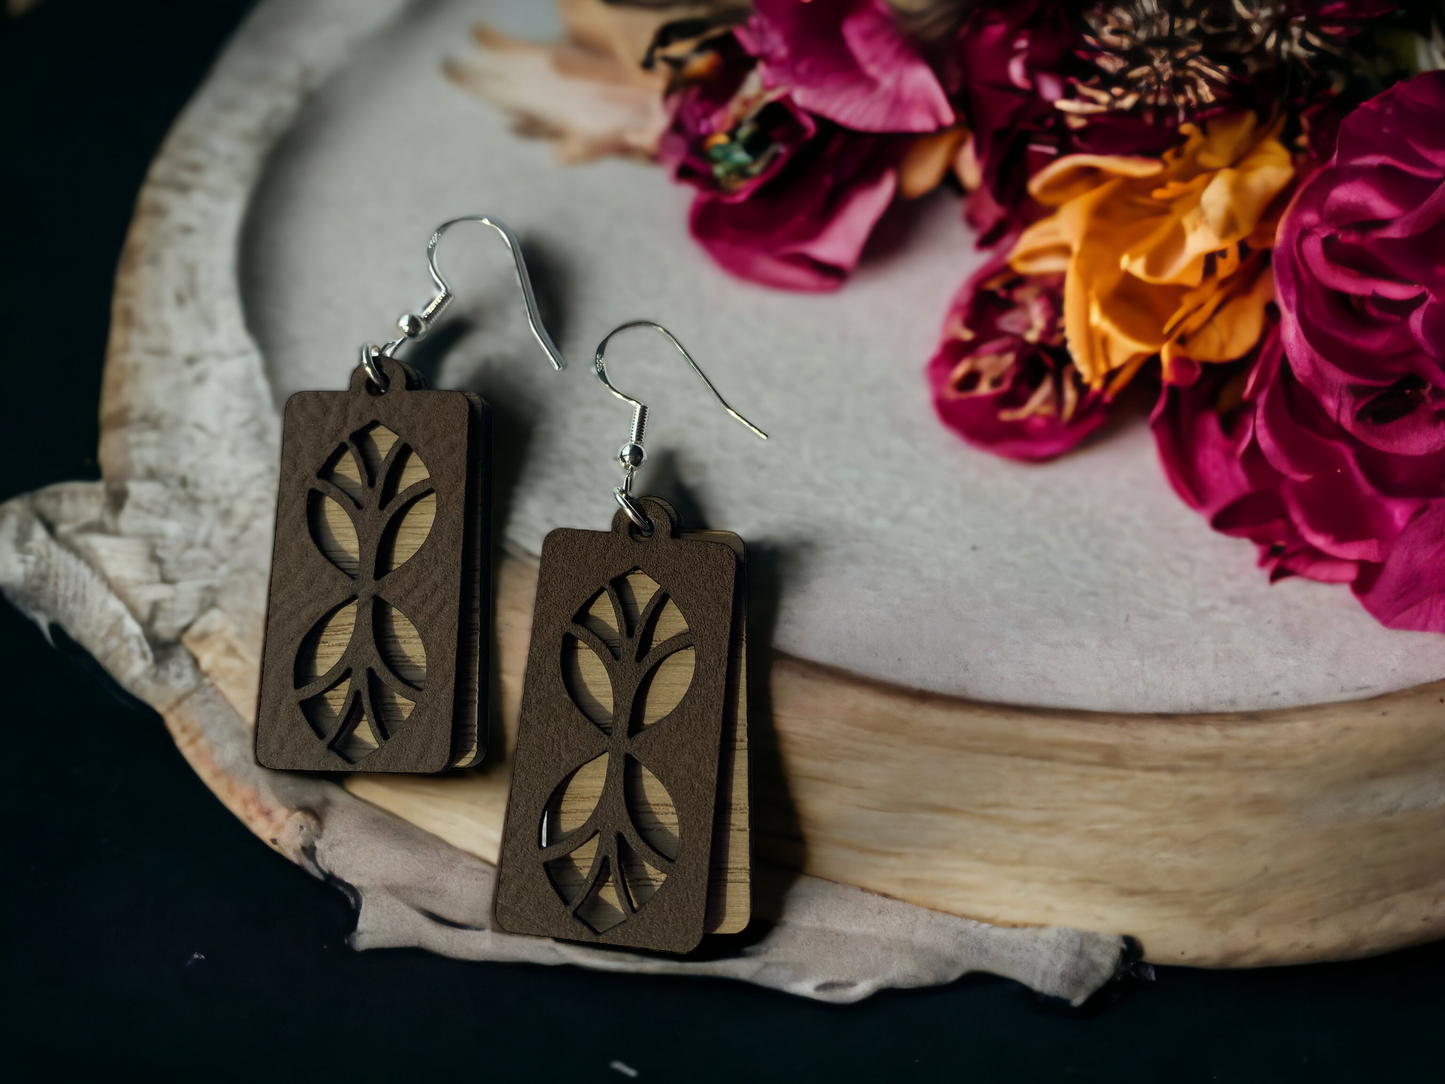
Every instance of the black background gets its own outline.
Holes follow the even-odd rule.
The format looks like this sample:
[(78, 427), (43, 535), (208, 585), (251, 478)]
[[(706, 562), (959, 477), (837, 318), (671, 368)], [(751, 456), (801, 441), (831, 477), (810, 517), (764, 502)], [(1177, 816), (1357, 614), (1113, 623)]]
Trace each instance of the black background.
[[(124, 700), (78, 649), (52, 646), (7, 603), (0, 610), (5, 677), (5, 867), (3, 1059), (30, 1080), (92, 1069), (127, 1077), (142, 1068), (204, 1081), (256, 1074), (288, 1081), (321, 1071), (365, 1081), (445, 1070), (448, 1078), (628, 1080), (608, 1065), (616, 1058), (651, 1080), (1303, 1080), (1404, 1081), (1445, 1079), (1445, 942), (1355, 963), (1236, 972), (1159, 968), (1154, 982), (1132, 977), (1076, 1012), (1002, 979), (972, 976), (944, 989), (887, 993), (842, 1009), (725, 982), (615, 976), (533, 966), (468, 964), (409, 951), (352, 952), (345, 941), (355, 919), (342, 895), (298, 870), (250, 836), (190, 772), (152, 710)], [(95, 478), (96, 410), (113, 272), (140, 180), (164, 133), (249, 5), (247, 0), (53, 0), (0, 26), (0, 264), (4, 354), (2, 498), (57, 481)]]

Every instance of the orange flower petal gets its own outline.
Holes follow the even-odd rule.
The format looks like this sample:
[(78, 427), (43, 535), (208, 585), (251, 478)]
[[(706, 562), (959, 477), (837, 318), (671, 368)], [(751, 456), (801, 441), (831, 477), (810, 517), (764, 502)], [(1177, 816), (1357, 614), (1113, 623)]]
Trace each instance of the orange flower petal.
[(1229, 360), (1246, 354), (1262, 332), (1265, 306), (1273, 293), (1266, 260), (1258, 254), (1272, 245), (1275, 226), (1294, 173), (1288, 150), (1279, 142), (1280, 124), (1261, 129), (1251, 112), (1219, 117), (1203, 126), (1181, 125), (1182, 144), (1157, 159), (1087, 155), (1066, 156), (1041, 170), (1029, 185), (1032, 196), (1055, 212), (1024, 231), (1009, 256), (1010, 266), (1023, 274), (1064, 273), (1064, 325), (1067, 342), (1081, 376), (1093, 387), (1116, 392), (1151, 356), (1163, 355), (1166, 366), (1184, 357), (1196, 362)]

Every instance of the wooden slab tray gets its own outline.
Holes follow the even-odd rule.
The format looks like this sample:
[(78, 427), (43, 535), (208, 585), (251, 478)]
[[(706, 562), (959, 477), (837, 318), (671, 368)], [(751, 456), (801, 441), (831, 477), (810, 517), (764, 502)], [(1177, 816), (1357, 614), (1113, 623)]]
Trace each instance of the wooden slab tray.
[[(102, 408), (101, 485), (57, 486), (0, 507), (0, 587), (37, 621), (61, 623), (126, 686), (157, 707), (200, 775), (257, 834), (296, 862), (350, 884), (363, 898), (357, 945), (415, 944), (464, 956), (735, 975), (815, 996), (847, 1001), (882, 986), (939, 982), (981, 966), (1077, 1000), (1112, 974), (1122, 934), (1137, 938), (1151, 961), (1242, 967), (1370, 954), (1445, 935), (1445, 681), (1365, 701), (1253, 713), (1149, 715), (1001, 707), (881, 684), (794, 657), (762, 654), (749, 666), (761, 695), (751, 707), (758, 854), (768, 862), (880, 894), (866, 898), (803, 876), (758, 909), (786, 919), (761, 942), (725, 960), (677, 965), (501, 936), (488, 928), (487, 908), (536, 573), (524, 555), (501, 561), (495, 615), (502, 735), (485, 769), (439, 779), (351, 779), (352, 800), (328, 783), (258, 770), (250, 746), (275, 486), (278, 418), (261, 355), (247, 331), (235, 270), (243, 214), (264, 159), (310, 89), (401, 8), (400, 0), (282, 4), (262, 4), (168, 140), (143, 190), (118, 278)], [(867, 931), (869, 948), (808, 939), (810, 929)]]

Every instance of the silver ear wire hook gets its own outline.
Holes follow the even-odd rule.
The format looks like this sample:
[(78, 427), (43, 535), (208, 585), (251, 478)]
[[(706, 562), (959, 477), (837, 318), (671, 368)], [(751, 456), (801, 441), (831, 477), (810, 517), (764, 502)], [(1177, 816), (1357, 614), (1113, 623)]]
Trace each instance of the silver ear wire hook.
[(614, 497), (631, 521), (646, 535), (653, 534), (654, 526), (644, 510), (631, 494), (635, 472), (646, 462), (645, 436), (649, 408), (644, 403), (618, 389), (609, 379), (605, 365), (605, 353), (612, 338), (621, 332), (635, 328), (647, 328), (658, 332), (666, 337), (687, 362), (691, 369), (726, 412), (730, 416), (762, 440), (768, 440), (768, 435), (728, 404), (678, 339), (666, 328), (652, 321), (640, 320), (622, 324), (610, 331), (598, 345), (594, 360), (594, 371), (600, 382), (616, 397), (634, 407), (629, 440), (619, 449), (618, 458), (625, 472), (624, 484), (614, 490)]
[(427, 246), (428, 267), (437, 291), (436, 296), (421, 311), (404, 313), (396, 323), (402, 335), (381, 348), (372, 343), (362, 347), (360, 362), (371, 382), (385, 392), (389, 382), (377, 363), (380, 357), (394, 357), (397, 350), (404, 342), (423, 339), (438, 318), (454, 299), (454, 294), (437, 266), (437, 250), (442, 237), (452, 226), (465, 222), (475, 222), (489, 227), (499, 234), (513, 257), (518, 282), (521, 288), (531, 331), (557, 371), (566, 368), (566, 361), (543, 324), (519, 240), (510, 228), (503, 223), (487, 216), (471, 215), (447, 220), (432, 233)]

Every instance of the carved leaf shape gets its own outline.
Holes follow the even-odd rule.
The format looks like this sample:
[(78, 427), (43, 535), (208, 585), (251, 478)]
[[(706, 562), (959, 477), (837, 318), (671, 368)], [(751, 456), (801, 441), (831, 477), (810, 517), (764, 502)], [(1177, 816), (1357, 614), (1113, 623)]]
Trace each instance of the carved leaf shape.
[(664, 657), (642, 681), (634, 700), (629, 732), (635, 733), (667, 717), (681, 702), (690, 688), (695, 674), (696, 654), (693, 646), (687, 646)]
[[(420, 633), (406, 614), (363, 582), (354, 589), (363, 598), (370, 597), (368, 627), (358, 627), (363, 604), (355, 596), (321, 618), (303, 640), (295, 662), (294, 683), (301, 696), (300, 710), (319, 739), (352, 764), (373, 753), (407, 722), (426, 683), (426, 652)], [(373, 423), (355, 432), (326, 459), (307, 498), (308, 529), (320, 552), (350, 578), (375, 581), (403, 565), (424, 545), (436, 516), (436, 494), (421, 456), (385, 425)], [(376, 553), (361, 554), (359, 538), (376, 539)]]
[(399, 731), (415, 707), (414, 701), (391, 688), (374, 673), (369, 673), (369, 699), (371, 710), (375, 712), (375, 721), (386, 738), (393, 736)]
[(359, 455), (366, 473), (367, 485), (375, 486), (379, 479), (381, 469), (387, 456), (398, 439), (397, 434), (381, 423), (375, 422), (354, 434), (352, 439)]
[[(308, 502), (308, 524), (314, 541), (325, 556), (354, 579), (362, 564), (355, 516), (370, 516), (379, 511), (390, 518), (381, 532), (374, 558), (373, 576), (378, 579), (400, 567), (418, 551), (430, 533), (436, 517), (437, 505), (435, 490), (429, 487), (430, 473), (419, 453), (385, 426), (375, 422), (354, 434), (334, 451), (317, 475), (323, 485), (312, 492)], [(399, 499), (400, 507), (389, 507)]]
[(336, 667), (345, 655), (354, 634), (358, 608), (357, 600), (353, 598), (323, 616), (304, 637), (296, 658), (293, 678), (295, 688), (300, 689), (316, 681)]
[(562, 660), (562, 677), (569, 696), (584, 716), (605, 733), (611, 734), (615, 706), (612, 686), (606, 663), (591, 645), (577, 635), (567, 635), (563, 637)]
[(593, 832), (572, 851), (545, 863), (545, 869), (554, 889), (565, 904), (571, 905), (577, 903), (587, 888), (588, 875), (597, 859), (600, 836)]
[(643, 612), (653, 597), (660, 589), (660, 585), (647, 574), (639, 570), (635, 570), (613, 582), (613, 586), (622, 605), (625, 622), (624, 635), (636, 640), (638, 631), (638, 623)]
[(385, 508), (400, 496), (406, 502), (393, 512), (379, 542), (374, 576), (379, 579), (400, 567), (418, 552), (429, 535), (436, 518), (437, 500), (435, 491), (424, 487), (430, 477), (427, 467), (415, 449), (403, 444), (395, 449), (381, 492), (381, 503)]
[(637, 832), (644, 842), (664, 858), (673, 860), (677, 857), (680, 842), (678, 813), (672, 797), (660, 780), (636, 758), (629, 756), (624, 766), (624, 783), (626, 790), (626, 804)]
[(544, 809), (540, 835), (541, 846), (545, 848), (562, 841), (584, 826), (596, 807), (604, 791), (609, 763), (609, 754), (603, 753), (572, 772), (555, 790)]
[(312, 490), (308, 498), (307, 516), (310, 533), (318, 548), (329, 561), (348, 576), (355, 579), (360, 570), (360, 548), (356, 527), (348, 511), (332, 496), (319, 490)]
[[(613, 739), (612, 754), (602, 754), (572, 772), (555, 790), (543, 813), (538, 845), (550, 853), (543, 863), (554, 887), (575, 918), (599, 934), (625, 921), (657, 895), (680, 851), (680, 827), (675, 802), (661, 779), (627, 751), (631, 735), (668, 717), (686, 697), (695, 677), (696, 655), (685, 616), (663, 586), (638, 568), (601, 588), (575, 615), (571, 630), (563, 635), (561, 673), (570, 699), (584, 716)], [(617, 754), (625, 758), (617, 772), (608, 758)], [(621, 790), (620, 800), (608, 800), (609, 787)], [(623, 723), (627, 733), (613, 733)]]
[(660, 889), (667, 875), (647, 862), (624, 840), (618, 840), (618, 868), (631, 902), (631, 911), (640, 910)]
[(599, 858), (600, 868), (590, 891), (574, 912), (577, 918), (599, 934), (603, 933), (625, 921), (631, 908), (623, 900), (619, 891), (617, 872), (618, 868), (607, 856)]
[(619, 631), (615, 606), (609, 593), (604, 586), (578, 616), (578, 623), (593, 633), (607, 648), (613, 658), (619, 658), (624, 633)]
[(396, 453), (380, 498), (383, 504), (390, 502), (396, 495), (403, 492), (412, 486), (429, 478), (428, 468), (414, 448), (404, 444)]
[(675, 602), (671, 598), (667, 598), (658, 609), (644, 638), (641, 647), (642, 654), (676, 636), (688, 630), (688, 626)]
[(435, 520), (437, 503), (435, 492), (429, 492), (411, 500), (392, 516), (378, 545), (375, 577), (379, 579), (396, 570), (417, 553), (428, 536)]
[(335, 735), (343, 732), (353, 721), (351, 713), (360, 711), (360, 706), (351, 695), (350, 673), (342, 674), (336, 683), (323, 692), (303, 700), (301, 704), (302, 713), (318, 739), (324, 742), (330, 741)]
[(334, 751), (353, 764), (358, 762), (377, 750), (381, 743), (364, 711), (359, 698), (353, 698), (351, 710), (335, 739), (330, 744)]
[(320, 740), (345, 759), (355, 764), (374, 752), (403, 726), (415, 705), (411, 699), (394, 691), (370, 669), (363, 669), (359, 675), (347, 670), (323, 692), (306, 698), (300, 705), (303, 715)]
[(667, 868), (678, 856), (680, 845), (679, 822), (674, 801), (661, 780), (629, 754), (624, 764), (624, 795), (629, 825), (600, 824), (597, 812), (609, 784), (610, 755), (605, 752), (570, 774), (554, 791), (543, 811), (538, 844), (545, 849), (562, 847), (562, 853), (544, 863), (547, 874), (558, 895), (578, 919), (600, 934), (625, 920), (653, 898), (667, 878)]
[(343, 443), (333, 453), (319, 474), (320, 478), (333, 484), (353, 500), (358, 507), (364, 503), (367, 484), (361, 468), (349, 444)]
[(417, 690), (425, 689), (426, 673), (426, 654), (421, 637), (413, 622), (397, 606), (379, 596), (373, 602), (373, 633), (377, 653), (381, 661), (400, 682)]

